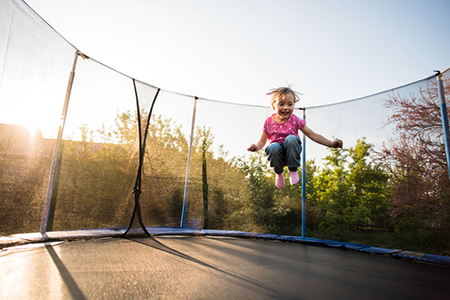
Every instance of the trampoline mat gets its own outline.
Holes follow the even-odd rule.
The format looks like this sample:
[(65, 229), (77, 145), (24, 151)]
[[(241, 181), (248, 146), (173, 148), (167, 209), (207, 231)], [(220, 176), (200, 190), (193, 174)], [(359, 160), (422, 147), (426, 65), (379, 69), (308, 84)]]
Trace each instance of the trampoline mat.
[(11, 248), (0, 255), (0, 299), (206, 299), (350, 299), (443, 299), (450, 294), (450, 269), (445, 267), (338, 249), (286, 242), (228, 237), (194, 236), (159, 236), (155, 237), (117, 238), (105, 238), (55, 243), (32, 244), (19, 248)]

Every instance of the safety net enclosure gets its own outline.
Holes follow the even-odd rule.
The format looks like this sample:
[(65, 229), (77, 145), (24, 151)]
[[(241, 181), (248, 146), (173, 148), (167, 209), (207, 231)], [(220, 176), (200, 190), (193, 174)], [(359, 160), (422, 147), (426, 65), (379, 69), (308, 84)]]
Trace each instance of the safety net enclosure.
[(23, 2), (7, 1), (1, 0), (0, 5), (0, 62), (0, 76), (1, 162), (1, 206), (2, 234), (39, 228), (40, 221), (45, 195), (53, 149), (55, 148), (55, 138), (60, 122), (64, 99), (73, 58), (74, 48), (61, 37), (26, 6)]
[[(301, 203), (300, 193), (277, 194), (269, 199), (252, 197), (259, 172), (265, 172), (265, 177), (273, 176), (265, 169), (249, 169), (250, 164), (266, 162), (261, 153), (251, 154), (245, 149), (259, 138), (264, 120), (271, 112), (269, 97), (263, 98), (261, 106), (230, 103), (203, 98), (199, 95), (186, 95), (164, 90), (114, 70), (72, 46), (23, 2), (18, 0), (0, 0), (0, 235), (7, 235), (15, 233), (114, 227), (141, 226), (185, 226), (256, 231), (279, 230), (281, 222), (292, 222), (293, 226), (299, 226)], [(378, 94), (331, 105), (305, 108), (298, 106), (296, 112), (301, 118), (305, 114), (308, 127), (329, 138), (341, 138), (346, 148), (354, 147), (363, 139), (381, 151), (383, 144), (397, 139), (399, 132), (396, 124), (387, 122), (396, 112), (394, 106), (388, 104), (389, 99), (429, 96), (438, 104), (436, 75)], [(320, 168), (329, 152), (326, 148), (306, 140), (306, 158)], [(449, 79), (448, 71), (442, 74), (445, 83)], [(260, 225), (269, 220), (274, 227)]]

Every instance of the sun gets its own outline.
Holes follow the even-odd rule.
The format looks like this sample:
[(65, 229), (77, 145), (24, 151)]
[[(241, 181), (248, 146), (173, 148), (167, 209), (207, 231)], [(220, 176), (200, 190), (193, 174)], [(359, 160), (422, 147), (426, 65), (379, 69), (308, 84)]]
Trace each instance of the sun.
[(23, 126), (25, 126), (29, 132), (31, 137), (34, 138), (56, 138), (59, 126), (58, 122), (57, 122), (50, 120), (45, 121), (41, 119), (37, 118), (33, 119), (35, 120), (31, 119), (26, 122), (24, 122)]
[(43, 138), (48, 138), (55, 139), (57, 136), (60, 120), (54, 116), (50, 116), (43, 114), (38, 111), (33, 111), (29, 109), (27, 110), (20, 110), (16, 115), (11, 110), (9, 114), (4, 114), (0, 113), (0, 123), (6, 124), (17, 125), (23, 127), (29, 133), (30, 139)]

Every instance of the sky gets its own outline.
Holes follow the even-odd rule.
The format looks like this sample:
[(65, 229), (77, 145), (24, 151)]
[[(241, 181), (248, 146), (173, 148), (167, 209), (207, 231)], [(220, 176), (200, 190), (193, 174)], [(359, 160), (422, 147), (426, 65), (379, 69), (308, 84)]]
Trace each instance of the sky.
[(76, 0), (26, 0), (28, 4), (58, 32), (76, 48), (94, 59), (134, 78), (165, 90), (221, 101), (260, 105), (269, 105), (269, 99), (265, 94), (273, 88), (290, 84), (294, 90), (302, 94), (300, 106), (308, 107), (339, 102), (366, 96), (416, 81), (434, 74), (434, 70), (442, 71), (450, 67), (450, 0), (210, 0)]

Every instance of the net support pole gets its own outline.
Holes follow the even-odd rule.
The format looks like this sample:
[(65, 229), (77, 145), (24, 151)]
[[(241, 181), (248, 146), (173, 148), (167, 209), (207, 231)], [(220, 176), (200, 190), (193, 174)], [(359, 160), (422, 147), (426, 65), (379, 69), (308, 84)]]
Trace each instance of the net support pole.
[(438, 91), (440, 102), (440, 107), (442, 122), (444, 136), (444, 140), (446, 152), (446, 156), (449, 175), (449, 180), (450, 178), (450, 140), (448, 115), (447, 110), (444, 87), (442, 79), (442, 75), (439, 71), (435, 71), (437, 72), (437, 78), (436, 76), (437, 82)]
[(40, 230), (41, 234), (45, 234), (48, 230), (51, 231), (53, 226), (53, 220), (54, 214), (55, 204), (54, 202), (52, 206), (52, 198), (54, 193), (56, 180), (59, 166), (58, 167), (58, 162), (60, 155), (61, 146), (62, 140), (62, 136), (66, 120), (67, 112), (72, 88), (74, 79), (78, 56), (80, 55), (80, 51), (76, 50), (72, 68), (70, 75), (65, 98), (60, 124), (53, 154), (51, 167), (44, 206), (43, 216), (42, 217)]
[(185, 226), (186, 215), (187, 209), (188, 193), (189, 189), (190, 169), (192, 150), (195, 126), (196, 114), (196, 109), (198, 97), (196, 95), (195, 97), (194, 105), (193, 109), (192, 118), (191, 132), (189, 146), (188, 154), (186, 171), (185, 180), (185, 185), (183, 201), (183, 205), (182, 212), (180, 228)]
[[(303, 141), (302, 162), (302, 238), (306, 238), (306, 185), (306, 136), (307, 135), (303, 134)], [(303, 120), (306, 121), (306, 108), (304, 108), (303, 111)]]

